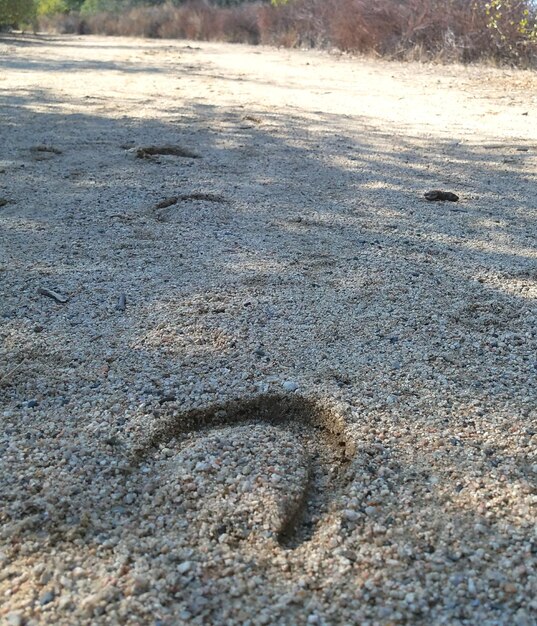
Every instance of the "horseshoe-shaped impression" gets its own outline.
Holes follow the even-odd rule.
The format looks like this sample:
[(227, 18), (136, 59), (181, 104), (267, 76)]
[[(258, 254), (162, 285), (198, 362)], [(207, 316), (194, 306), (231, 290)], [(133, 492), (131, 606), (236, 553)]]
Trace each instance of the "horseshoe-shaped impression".
[(284, 429), (296, 437), (306, 454), (307, 476), (297, 497), (290, 500), (275, 531), (278, 543), (285, 549), (294, 549), (311, 540), (317, 531), (322, 518), (348, 481), (347, 467), (355, 452), (355, 443), (346, 428), (343, 412), (326, 401), (309, 399), (295, 394), (263, 394), (253, 397), (232, 400), (227, 402), (185, 412), (177, 411), (170, 407), (141, 444), (134, 452), (133, 460), (137, 465), (148, 461), (155, 450), (171, 441), (181, 446), (181, 440), (193, 433), (206, 433), (227, 427), (236, 427), (268, 425), (275, 428)]

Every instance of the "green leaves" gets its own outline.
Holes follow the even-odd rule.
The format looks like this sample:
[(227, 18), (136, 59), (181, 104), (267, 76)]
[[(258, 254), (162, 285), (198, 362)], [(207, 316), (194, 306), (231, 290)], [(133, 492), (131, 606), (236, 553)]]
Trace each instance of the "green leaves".
[(0, 25), (9, 26), (16, 26), (23, 22), (30, 22), (34, 19), (36, 11), (36, 6), (34, 0), (0, 0)]
[(37, 11), (37, 15), (52, 15), (60, 13), (65, 13), (69, 11), (69, 7), (66, 0), (38, 0)]
[(522, 51), (530, 45), (537, 43), (537, 13), (535, 7), (530, 0), (489, 0), (483, 6), (486, 19), (486, 24), (495, 44), (502, 54), (518, 60)]
[(118, 13), (132, 8), (136, 6), (145, 5), (161, 4), (163, 0), (84, 0), (81, 5), (80, 12), (84, 15), (90, 15), (107, 12), (110, 13)]

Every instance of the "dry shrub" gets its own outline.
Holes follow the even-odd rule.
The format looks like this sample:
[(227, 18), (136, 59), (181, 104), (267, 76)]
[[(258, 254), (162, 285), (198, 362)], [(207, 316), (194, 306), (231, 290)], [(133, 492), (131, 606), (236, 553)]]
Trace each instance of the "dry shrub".
[(388, 51), (392, 52), (393, 48), (400, 45), (406, 37), (407, 26), (404, 7), (397, 2), (389, 1), (373, 3), (362, 0), (335, 0), (334, 4), (338, 9), (334, 11), (330, 26), (331, 38), (336, 47), (346, 51), (366, 53), (375, 52), (380, 54)]
[(184, 5), (178, 8), (178, 27), (184, 33), (181, 37), (194, 40), (206, 40), (223, 39), (223, 33), (220, 33), (220, 19), (219, 10), (215, 7), (202, 2), (193, 2)]
[[(115, 30), (114, 34), (122, 36), (139, 36), (147, 38), (157, 38), (161, 37), (160, 32), (162, 25), (166, 23), (168, 16), (168, 7), (143, 7), (135, 8), (122, 15), (119, 20), (112, 23)], [(105, 29), (111, 25), (104, 24)]]
[(441, 58), (455, 60), (467, 60), (470, 45), (476, 33), (487, 31), (483, 18), (476, 31), (475, 6), (466, 0), (378, 0), (374, 3), (369, 0), (297, 0), (283, 7), (265, 7), (260, 12), (260, 26), (262, 42), (277, 43), (290, 39), (295, 41), (295, 45), (332, 46), (345, 51), (405, 58), (414, 57)]
[(290, 14), (289, 7), (285, 6), (277, 7), (267, 5), (260, 7), (258, 17), (258, 22), (260, 33), (260, 40), (262, 44), (269, 45), (274, 45), (286, 47), (297, 47), (299, 43), (296, 27)]
[(260, 6), (258, 19), (261, 41), (266, 44), (282, 45), (288, 47), (324, 47), (332, 45), (329, 35), (333, 9), (333, 3), (328, 0), (294, 0), (288, 4), (277, 6)]
[(222, 12), (223, 20), (221, 24), (222, 31), (225, 35), (226, 40), (233, 43), (239, 43), (243, 42), (257, 45), (260, 41), (259, 18), (259, 7), (251, 5), (243, 5), (245, 6), (226, 9)]
[(530, 0), (506, 0), (493, 27), (484, 0), (291, 0), (278, 6), (247, 3), (232, 7), (223, 7), (211, 4), (206, 0), (194, 0), (178, 6), (170, 4), (134, 8), (119, 15), (108, 13), (82, 18), (76, 14), (40, 18), (40, 28), (49, 32), (135, 36), (270, 44), (289, 47), (335, 47), (345, 51), (386, 56), (390, 58), (466, 62), (482, 59), (528, 65), (537, 62), (537, 43), (530, 38), (521, 36), (520, 22), (529, 6), (531, 22), (537, 10)]
[(233, 42), (245, 42), (255, 44), (259, 42), (258, 7), (250, 5), (228, 8), (220, 8), (202, 1), (189, 2), (177, 7), (170, 4), (134, 8), (121, 14), (103, 13), (82, 17), (75, 13), (40, 18), (40, 29), (48, 32), (132, 36), (151, 38), (176, 38), (196, 40), (221, 40)]
[(101, 13), (85, 18), (83, 21), (87, 30), (91, 33), (97, 33), (109, 36), (111, 36), (119, 34), (120, 24), (123, 20), (123, 16), (119, 17), (118, 15), (106, 13)]
[(369, 0), (295, 0), (286, 5), (277, 7), (267, 6), (259, 8), (259, 25), (262, 42), (283, 45), (321, 47), (332, 46), (349, 52), (371, 53), (393, 56), (403, 56), (411, 50), (421, 50), (425, 54), (434, 55), (444, 47), (463, 48), (457, 26), (466, 24), (466, 17), (453, 23), (454, 8), (465, 7), (466, 14), (471, 4), (462, 0), (443, 1), (435, 0), (378, 0), (374, 3)]
[(93, 32), (90, 28), (86, 26), (86, 22), (82, 19), (78, 13), (71, 13), (67, 14), (45, 15), (38, 17), (38, 29), (43, 32), (58, 34), (90, 34)]

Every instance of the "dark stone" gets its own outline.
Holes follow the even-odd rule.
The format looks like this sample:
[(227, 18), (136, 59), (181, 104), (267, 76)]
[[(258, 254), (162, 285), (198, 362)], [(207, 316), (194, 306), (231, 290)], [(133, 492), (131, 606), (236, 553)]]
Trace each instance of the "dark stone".
[(176, 400), (176, 398), (175, 394), (165, 394), (167, 395), (163, 395), (159, 400), (159, 404), (163, 404), (168, 402), (172, 402)]

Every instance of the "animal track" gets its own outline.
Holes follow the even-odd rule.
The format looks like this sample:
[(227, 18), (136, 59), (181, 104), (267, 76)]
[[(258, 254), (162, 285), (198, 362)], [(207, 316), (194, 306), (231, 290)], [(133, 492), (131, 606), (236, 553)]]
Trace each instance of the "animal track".
[[(293, 549), (310, 540), (314, 535), (323, 517), (347, 480), (346, 466), (354, 454), (355, 446), (345, 427), (343, 416), (327, 404), (294, 395), (265, 394), (249, 399), (238, 399), (222, 404), (181, 413), (167, 408), (167, 413), (134, 454), (134, 461), (138, 464), (151, 462), (154, 450), (160, 446), (177, 447), (178, 454), (171, 459), (172, 469), (184, 462), (185, 441), (189, 441), (191, 452), (199, 455), (196, 442), (192, 443), (192, 433), (204, 434), (208, 448), (214, 446), (214, 439), (225, 437), (223, 431), (235, 427), (242, 432), (236, 433), (235, 441), (243, 442), (248, 449), (248, 433), (256, 431), (258, 441), (260, 428), (264, 429), (268, 442), (276, 440), (278, 431), (283, 442), (296, 441), (296, 449), (292, 452), (287, 452), (286, 464), (291, 475), (295, 470), (297, 479), (291, 484), (282, 486), (280, 494), (280, 510), (274, 519), (266, 520), (279, 544), (286, 549)], [(236, 455), (240, 453), (240, 449), (232, 452)]]
[(152, 157), (164, 155), (165, 156), (173, 156), (197, 159), (197, 158), (201, 158), (200, 155), (190, 150), (180, 146), (168, 145), (164, 145), (160, 146), (151, 146), (139, 147), (135, 149), (136, 157), (143, 159), (149, 159)]

